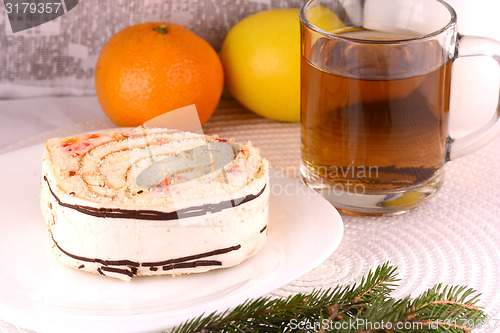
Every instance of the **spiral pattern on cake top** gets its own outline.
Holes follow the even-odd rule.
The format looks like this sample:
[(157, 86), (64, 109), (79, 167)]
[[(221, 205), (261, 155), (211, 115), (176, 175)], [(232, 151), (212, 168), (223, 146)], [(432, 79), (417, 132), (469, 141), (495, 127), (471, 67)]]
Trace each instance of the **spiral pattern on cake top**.
[[(112, 206), (142, 205), (150, 207), (160, 205), (164, 208), (169, 205), (178, 207), (184, 202), (192, 202), (205, 197), (207, 192), (228, 199), (259, 176), (260, 168), (258, 163), (262, 160), (251, 145), (243, 146), (220, 139), (216, 136), (209, 136), (166, 129), (156, 129), (140, 127), (127, 131), (113, 131), (68, 138), (60, 140), (55, 138), (46, 143), (51, 156), (46, 156), (56, 167), (54, 171), (56, 178), (63, 180), (52, 190), (57, 194), (59, 188), (76, 200), (82, 198), (95, 201), (104, 206), (108, 204)], [(148, 178), (142, 185), (137, 179)], [(144, 176), (147, 170), (151, 170), (149, 177)], [(166, 163), (167, 158), (178, 163)], [(224, 158), (227, 163), (219, 165)], [(215, 159), (216, 153), (222, 157)], [(232, 156), (228, 157), (228, 149)]]

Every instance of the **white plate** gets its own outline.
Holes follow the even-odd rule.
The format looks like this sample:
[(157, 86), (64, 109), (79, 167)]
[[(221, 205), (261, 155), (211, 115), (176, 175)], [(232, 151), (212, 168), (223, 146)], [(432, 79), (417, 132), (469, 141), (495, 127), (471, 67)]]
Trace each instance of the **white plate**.
[(2, 258), (0, 266), (0, 317), (14, 324), (34, 330), (51, 332), (139, 332), (158, 331), (180, 323), (192, 317), (237, 305), (247, 299), (267, 294), (308, 272), (329, 257), (339, 245), (343, 234), (342, 220), (336, 210), (318, 195), (304, 185), (273, 172), (271, 178), (271, 190), (269, 237), (264, 249), (256, 256), (235, 267), (198, 274), (174, 277), (168, 276), (135, 278), (129, 283), (77, 271), (60, 264), (51, 254), (49, 239), (38, 205), (42, 144), (0, 155), (0, 251)]

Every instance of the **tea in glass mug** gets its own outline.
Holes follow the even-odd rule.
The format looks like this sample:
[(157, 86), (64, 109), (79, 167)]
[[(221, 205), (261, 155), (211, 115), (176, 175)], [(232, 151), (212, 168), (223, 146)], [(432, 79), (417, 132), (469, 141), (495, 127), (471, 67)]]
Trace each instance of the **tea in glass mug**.
[(362, 1), (310, 0), (300, 10), (301, 30), (301, 148), (302, 155), (301, 174), (306, 184), (318, 191), (340, 210), (351, 213), (374, 215), (401, 213), (415, 207), (435, 194), (443, 183), (445, 162), (472, 151), (483, 145), (500, 132), (498, 114), (473, 135), (462, 139), (452, 139), (448, 132), (452, 62), (461, 56), (489, 55), (500, 62), (500, 42), (485, 38), (462, 36), (457, 33), (455, 12), (449, 5), (439, 0), (370, 0)]

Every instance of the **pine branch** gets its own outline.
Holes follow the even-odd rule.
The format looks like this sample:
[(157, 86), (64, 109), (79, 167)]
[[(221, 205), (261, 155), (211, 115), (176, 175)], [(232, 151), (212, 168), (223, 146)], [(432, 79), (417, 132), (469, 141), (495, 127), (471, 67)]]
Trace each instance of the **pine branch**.
[(173, 329), (171, 333), (252, 332), (304, 332), (381, 333), (432, 332), (471, 332), (472, 328), (484, 322), (486, 318), (482, 308), (476, 306), (480, 295), (468, 287), (438, 285), (428, 290), (413, 300), (408, 297), (397, 300), (389, 296), (396, 286), (396, 268), (386, 263), (364, 276), (359, 285), (334, 287), (324, 290), (316, 290), (308, 294), (297, 294), (286, 298), (276, 299), (262, 297), (252, 300), (248, 300), (232, 309), (220, 313), (216, 312), (194, 318)]
[(396, 277), (396, 267), (390, 266), (389, 263), (386, 263), (369, 272), (366, 277), (363, 277), (359, 285), (354, 292), (357, 296), (353, 299), (353, 302), (359, 302), (361, 301), (368, 302), (381, 296), (388, 296), (393, 291), (396, 286), (395, 282), (399, 281)]

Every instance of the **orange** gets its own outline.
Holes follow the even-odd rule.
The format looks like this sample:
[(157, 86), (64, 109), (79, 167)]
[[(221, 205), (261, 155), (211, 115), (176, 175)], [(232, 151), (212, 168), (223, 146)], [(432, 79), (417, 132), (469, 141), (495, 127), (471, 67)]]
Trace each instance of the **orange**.
[(218, 55), (208, 43), (186, 28), (172, 23), (161, 22), (134, 25), (115, 34), (105, 45), (101, 52), (96, 65), (95, 78), (96, 94), (102, 108), (109, 118), (119, 126), (137, 126), (152, 118), (172, 110), (189, 105), (195, 104), (202, 125), (211, 116), (219, 102), (223, 87), (223, 69)]

